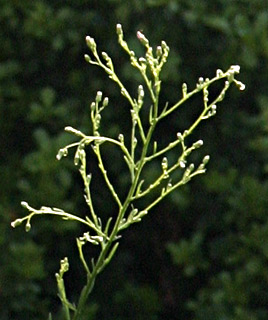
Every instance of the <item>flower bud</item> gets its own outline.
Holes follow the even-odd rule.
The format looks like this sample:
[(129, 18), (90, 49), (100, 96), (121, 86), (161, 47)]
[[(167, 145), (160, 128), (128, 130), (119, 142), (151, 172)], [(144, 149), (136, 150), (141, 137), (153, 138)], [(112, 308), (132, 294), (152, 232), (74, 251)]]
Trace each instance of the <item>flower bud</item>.
[(89, 63), (91, 62), (91, 59), (89, 55), (85, 54), (84, 57), (85, 61)]
[(239, 73), (240, 71), (240, 66), (238, 65), (232, 65), (229, 70), (231, 73)]
[(103, 107), (106, 107), (108, 105), (109, 101), (108, 97), (105, 97), (103, 101)]
[(102, 97), (102, 92), (100, 91), (98, 91), (96, 97), (95, 101), (97, 102), (95, 103), (99, 103), (101, 101)]
[(168, 159), (165, 157), (164, 157), (161, 164), (162, 166), (162, 168), (164, 171), (167, 170), (168, 166)]
[(185, 83), (183, 83), (182, 88), (183, 97), (185, 97), (187, 94), (187, 84)]
[(102, 53), (101, 53), (103, 58), (104, 58), (106, 61), (109, 57), (107, 53), (103, 51)]
[(162, 48), (161, 46), (157, 46), (156, 51), (156, 55), (157, 57), (161, 57), (162, 53), (163, 53)]
[(216, 74), (217, 77), (221, 77), (223, 75), (223, 71), (221, 69), (217, 69)]
[(137, 33), (137, 37), (143, 45), (147, 46), (149, 45), (149, 41), (148, 40), (144, 35), (144, 34), (139, 31)]
[(138, 94), (140, 97), (144, 97), (144, 90), (142, 85), (139, 85), (138, 90)]
[(177, 139), (181, 142), (183, 139), (183, 137), (180, 131), (179, 133), (178, 131), (177, 135)]
[(198, 79), (199, 83), (199, 84), (203, 84), (204, 82), (204, 78), (203, 77), (199, 77), (199, 81)]
[(239, 89), (239, 90), (243, 91), (245, 88), (245, 84), (239, 81), (235, 80), (234, 81), (236, 85)]
[(166, 42), (165, 41), (161, 41), (161, 46), (164, 51), (168, 51), (169, 49), (169, 48)]
[(22, 219), (17, 219), (11, 223), (11, 226), (14, 228), (20, 225), (23, 221)]
[(124, 135), (123, 134), (119, 134), (118, 138), (121, 143), (124, 143)]
[(194, 149), (195, 148), (198, 148), (202, 146), (203, 144), (203, 140), (199, 140), (193, 144)]
[(121, 24), (117, 24), (116, 27), (116, 31), (118, 35), (122, 35), (123, 33), (122, 25)]
[(205, 165), (209, 162), (210, 158), (210, 157), (211, 156), (207, 155), (203, 158), (202, 163)]
[(140, 63), (145, 64), (147, 63), (147, 60), (143, 57), (141, 57), (138, 59)]
[(25, 201), (21, 201), (21, 206), (25, 208), (28, 208), (28, 203)]
[(94, 38), (90, 37), (91, 36), (86, 36), (86, 42), (88, 47), (92, 50), (94, 50), (96, 48), (96, 44)]
[(92, 102), (90, 106), (91, 110), (94, 111), (95, 111), (96, 107), (96, 103), (94, 102)]
[(28, 232), (30, 231), (31, 227), (30, 221), (27, 221), (26, 225), (25, 226), (25, 231)]
[(179, 164), (180, 168), (185, 168), (186, 166), (186, 161), (184, 160), (179, 160)]
[(61, 160), (62, 157), (66, 157), (68, 154), (68, 150), (67, 148), (63, 148), (59, 150), (57, 156), (56, 154), (56, 159), (59, 160)]

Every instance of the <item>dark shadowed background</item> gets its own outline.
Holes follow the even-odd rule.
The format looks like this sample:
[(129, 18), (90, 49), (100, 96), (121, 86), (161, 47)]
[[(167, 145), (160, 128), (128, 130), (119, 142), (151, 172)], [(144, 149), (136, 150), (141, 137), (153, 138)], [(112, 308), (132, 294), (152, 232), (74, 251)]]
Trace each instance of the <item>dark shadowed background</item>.
[[(66, 124), (90, 132), (89, 107), (99, 89), (110, 98), (110, 103), (103, 115), (102, 131), (114, 137), (128, 128), (129, 108), (118, 89), (100, 69), (87, 65), (82, 56), (89, 52), (85, 43), (86, 34), (94, 37), (101, 51), (105, 50), (111, 55), (119, 74), (130, 91), (135, 93), (140, 80), (136, 72), (132, 71), (126, 55), (118, 45), (115, 30), (116, 23), (121, 23), (130, 46), (142, 55), (142, 48), (136, 39), (136, 30), (142, 30), (154, 46), (165, 40), (171, 49), (169, 61), (163, 72), (163, 101), (175, 102), (181, 95), (181, 84), (186, 81), (192, 89), (200, 76), (213, 77), (217, 68), (227, 70), (232, 63), (241, 65), (241, 74), (238, 78), (246, 84), (246, 91), (240, 92), (234, 87), (229, 90), (223, 103), (219, 105), (216, 117), (202, 124), (195, 132), (196, 140), (204, 139), (204, 146), (196, 152), (201, 158), (207, 154), (211, 155), (208, 172), (177, 191), (159, 205), (139, 224), (134, 225), (123, 234), (119, 250), (110, 265), (97, 280), (95, 289), (88, 303), (88, 316), (85, 320), (268, 320), (268, 314), (268, 104), (268, 0), (129, 0), (53, 0), (0, 0), (0, 136), (0, 320), (46, 320), (50, 310), (55, 320), (61, 319), (54, 275), (59, 269), (59, 260), (68, 255), (70, 262), (70, 271), (65, 278), (70, 300), (75, 302), (85, 280), (78, 256), (75, 240), (83, 231), (78, 225), (46, 216), (34, 219), (31, 231), (26, 234), (23, 227), (12, 229), (9, 222), (26, 214), (19, 201), (24, 200), (36, 207), (43, 205), (54, 206), (83, 215), (87, 211), (83, 198), (83, 185), (70, 157), (58, 163), (55, 158), (58, 149), (74, 139), (62, 131)], [(175, 133), (188, 127), (200, 109), (199, 100), (193, 100), (169, 118), (159, 135), (161, 141), (170, 141)], [(112, 179), (119, 193), (125, 190), (127, 182), (124, 164), (116, 160), (117, 155), (108, 148), (106, 161)], [(113, 214), (113, 207), (93, 166), (95, 204), (104, 217)], [(95, 253), (89, 247), (88, 257)]]

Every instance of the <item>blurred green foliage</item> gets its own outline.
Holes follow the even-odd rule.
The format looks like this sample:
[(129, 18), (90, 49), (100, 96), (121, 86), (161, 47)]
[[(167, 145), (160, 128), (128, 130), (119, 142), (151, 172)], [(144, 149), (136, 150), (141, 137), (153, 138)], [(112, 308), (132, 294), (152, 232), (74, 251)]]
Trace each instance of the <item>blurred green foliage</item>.
[[(81, 234), (76, 225), (42, 217), (27, 236), (23, 230), (11, 230), (10, 222), (24, 214), (19, 205), (21, 200), (29, 201), (33, 206), (48, 205), (84, 213), (86, 209), (83, 203), (82, 185), (70, 162), (66, 160), (59, 165), (55, 159), (57, 149), (69, 142), (70, 137), (62, 133), (63, 126), (70, 125), (87, 132), (89, 124), (89, 106), (98, 89), (110, 97), (111, 104), (102, 121), (110, 124), (103, 128), (112, 137), (119, 132), (118, 122), (127, 128), (128, 110), (117, 89), (100, 71), (87, 65), (82, 58), (87, 51), (84, 38), (88, 34), (95, 38), (99, 46), (110, 53), (120, 74), (131, 91), (136, 92), (137, 83), (130, 82), (133, 77), (125, 56), (119, 48), (114, 31), (116, 23), (122, 23), (130, 45), (139, 53), (135, 39), (137, 30), (142, 30), (155, 44), (164, 39), (171, 48), (170, 60), (163, 74), (165, 79), (163, 101), (174, 101), (180, 94), (181, 82), (186, 81), (192, 87), (200, 76), (211, 76), (217, 68), (226, 69), (232, 64), (241, 64), (241, 80), (248, 86), (244, 94), (231, 90), (214, 120), (196, 131), (205, 142), (204, 154), (210, 154), (212, 159), (205, 176), (194, 181), (173, 195), (139, 225), (125, 233), (121, 248), (115, 259), (99, 280), (89, 305), (88, 319), (130, 319), (263, 320), (268, 319), (268, 214), (268, 184), (267, 179), (268, 157), (268, 16), (266, 0), (233, 1), (229, 0), (148, 0), (140, 1), (104, 0), (32, 1), (0, 0), (0, 43), (0, 127), (1, 131), (0, 166), (1, 193), (0, 198), (0, 320), (47, 319), (50, 310), (61, 320), (54, 276), (58, 269), (59, 260), (68, 254), (71, 267), (66, 289), (76, 298), (84, 281), (73, 238)], [(161, 131), (163, 136), (182, 130), (191, 122), (200, 104), (197, 100), (180, 110)], [(105, 161), (111, 163), (114, 182), (123, 193), (126, 182), (116, 154), (110, 153)], [(95, 182), (96, 203), (106, 216), (110, 209), (109, 198)]]

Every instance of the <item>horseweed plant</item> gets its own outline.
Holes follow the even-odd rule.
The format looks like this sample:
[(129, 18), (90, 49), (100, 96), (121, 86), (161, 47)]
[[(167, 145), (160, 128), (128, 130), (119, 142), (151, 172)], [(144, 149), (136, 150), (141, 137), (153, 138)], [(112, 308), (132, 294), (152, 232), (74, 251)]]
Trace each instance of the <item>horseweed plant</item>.
[[(103, 69), (108, 75), (119, 87), (122, 95), (128, 102), (130, 106), (131, 122), (131, 131), (128, 144), (123, 134), (119, 134), (118, 138), (102, 136), (99, 131), (101, 119), (101, 114), (108, 105), (108, 98), (103, 96), (101, 91), (97, 92), (95, 100), (91, 105), (92, 134), (87, 135), (69, 126), (64, 130), (78, 137), (78, 141), (60, 149), (56, 157), (58, 160), (68, 155), (69, 149), (75, 148), (74, 165), (78, 166), (84, 185), (84, 194), (90, 215), (83, 218), (60, 209), (43, 206), (37, 210), (24, 201), (20, 204), (29, 211), (28, 215), (11, 223), (12, 227), (16, 227), (25, 221), (26, 231), (31, 230), (31, 220), (34, 216), (47, 214), (58, 216), (65, 220), (74, 220), (87, 226), (89, 230), (76, 240), (80, 258), (88, 279), (81, 292), (77, 305), (69, 302), (66, 295), (63, 276), (69, 269), (68, 257), (61, 260), (59, 273), (56, 273), (59, 297), (63, 307), (64, 315), (66, 320), (77, 320), (81, 318), (88, 297), (92, 290), (97, 276), (111, 260), (118, 248), (120, 235), (122, 230), (139, 221), (164, 198), (176, 189), (190, 181), (193, 177), (205, 172), (209, 158), (207, 154), (197, 168), (193, 163), (187, 164), (188, 156), (204, 144), (201, 139), (188, 146), (186, 143), (186, 139), (202, 121), (208, 119), (216, 114), (216, 105), (222, 101), (232, 82), (236, 84), (241, 91), (245, 88), (244, 84), (236, 80), (234, 76), (240, 72), (240, 66), (232, 66), (225, 72), (217, 69), (216, 76), (211, 79), (199, 78), (198, 82), (192, 91), (188, 91), (186, 82), (182, 86), (182, 96), (180, 100), (171, 106), (167, 103), (162, 107), (159, 106), (159, 97), (161, 89), (160, 75), (169, 53), (169, 48), (164, 40), (154, 51), (147, 38), (141, 32), (137, 32), (137, 37), (145, 49), (145, 56), (138, 58), (124, 39), (122, 27), (119, 23), (116, 27), (119, 43), (129, 56), (131, 65), (139, 71), (142, 77), (151, 102), (148, 111), (146, 121), (141, 117), (140, 112), (144, 107), (145, 90), (142, 84), (138, 86), (136, 98), (132, 97), (119, 78), (115, 71), (113, 61), (105, 51), (99, 54), (95, 40), (91, 37), (86, 36), (86, 42), (91, 52), (91, 56), (85, 54), (85, 60), (90, 64), (96, 65)], [(199, 115), (190, 127), (182, 133), (178, 132), (174, 140), (158, 150), (156, 141), (153, 141), (153, 134), (159, 122), (174, 112), (186, 101), (199, 92), (203, 95), (203, 108)], [(104, 224), (94, 207), (90, 185), (92, 176), (87, 170), (87, 155), (85, 149), (89, 144), (93, 150), (99, 169), (110, 192), (118, 208), (116, 218), (110, 217)], [(124, 199), (120, 199), (108, 175), (102, 156), (102, 147), (104, 143), (112, 144), (121, 150), (123, 158), (128, 168), (131, 183)], [(141, 177), (144, 167), (154, 159), (160, 159), (158, 178), (150, 182)], [(83, 246), (89, 243), (99, 247), (99, 254), (89, 265), (83, 253)], [(225, 80), (220, 93), (211, 102), (209, 98), (209, 88), (212, 84), (221, 79)], [(139, 208), (137, 200), (149, 195), (153, 190), (156, 195), (149, 205)], [(174, 163), (168, 163), (167, 152), (173, 149), (179, 149), (180, 146), (181, 151)], [(174, 172), (180, 171), (181, 175), (176, 175), (174, 180)], [(49, 319), (53, 319), (50, 314)]]

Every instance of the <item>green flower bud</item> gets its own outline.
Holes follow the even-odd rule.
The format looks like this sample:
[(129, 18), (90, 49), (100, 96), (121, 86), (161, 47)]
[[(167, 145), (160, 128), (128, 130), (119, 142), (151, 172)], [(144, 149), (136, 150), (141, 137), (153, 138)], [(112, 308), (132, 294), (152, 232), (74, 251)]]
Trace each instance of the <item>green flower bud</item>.
[(92, 50), (96, 49), (96, 44), (94, 38), (90, 37), (91, 36), (86, 36), (86, 42), (88, 47)]
[(185, 168), (186, 164), (186, 161), (184, 160), (180, 160), (179, 163), (180, 168)]
[(147, 38), (144, 36), (144, 34), (139, 31), (137, 33), (137, 37), (143, 45), (148, 46), (149, 46), (149, 42)]
[(183, 83), (182, 88), (183, 97), (185, 97), (187, 94), (187, 84), (185, 83)]
[(161, 46), (164, 51), (169, 51), (169, 48), (166, 42), (165, 41), (161, 41)]
[(239, 73), (240, 71), (240, 66), (238, 65), (232, 65), (229, 70), (230, 73)]
[(239, 89), (239, 90), (243, 91), (245, 88), (245, 84), (244, 84), (241, 82), (234, 79), (234, 81), (236, 85)]
[(199, 140), (193, 144), (194, 149), (195, 148), (198, 148), (202, 146), (203, 144), (203, 140)]
[(68, 150), (67, 148), (63, 148), (59, 150), (57, 156), (56, 154), (56, 159), (59, 160), (61, 160), (62, 157), (66, 157), (68, 154)]
[(29, 205), (28, 204), (26, 201), (21, 201), (21, 206), (28, 209)]
[(30, 221), (27, 221), (26, 225), (25, 226), (25, 231), (28, 232), (30, 231), (31, 227)]
[(165, 171), (168, 167), (168, 159), (165, 157), (164, 157), (161, 164), (163, 170)]
[(223, 71), (221, 69), (217, 69), (216, 74), (217, 77), (219, 77), (223, 76)]
[(178, 131), (177, 135), (177, 139), (181, 142), (183, 139), (183, 137), (180, 131), (179, 133)]
[(157, 57), (161, 57), (161, 56), (163, 53), (162, 47), (161, 46), (157, 46), (156, 51), (156, 55)]
[(99, 103), (101, 101), (102, 97), (102, 92), (100, 91), (98, 91), (96, 97), (95, 101), (97, 102), (95, 103)]
[(116, 31), (118, 35), (118, 36), (123, 35), (123, 31), (122, 26), (121, 24), (117, 24), (116, 27)]
[(121, 143), (124, 143), (124, 135), (123, 134), (119, 134), (118, 138)]
[(14, 228), (20, 225), (23, 221), (23, 219), (17, 219), (11, 223), (11, 226)]
[(109, 101), (108, 97), (105, 97), (103, 101), (103, 107), (106, 107), (108, 105)]
[(138, 93), (139, 97), (143, 98), (144, 96), (144, 90), (142, 85), (139, 85), (138, 89)]
[(91, 62), (91, 59), (89, 55), (85, 54), (84, 57), (85, 61), (89, 63)]
[(202, 77), (200, 77), (198, 81), (199, 81), (199, 84), (203, 84), (204, 82), (204, 78)]
[(92, 102), (90, 107), (92, 111), (95, 111), (96, 107), (96, 103), (94, 102)]
[(105, 60), (109, 59), (109, 57), (107, 53), (103, 51), (101, 54), (102, 54), (102, 56)]
[(147, 63), (147, 60), (143, 57), (141, 57), (138, 59), (140, 63), (145, 64)]
[(203, 158), (202, 163), (205, 165), (209, 162), (210, 158), (210, 157), (211, 156), (207, 155)]

